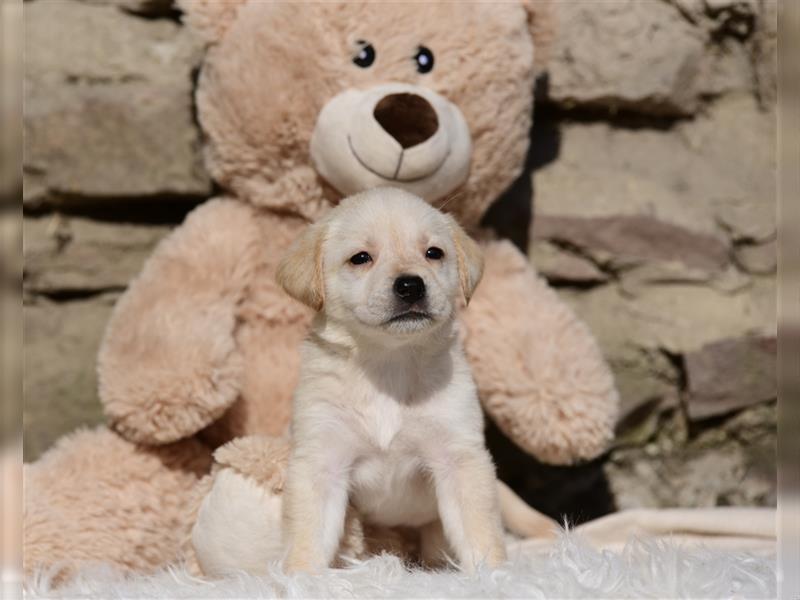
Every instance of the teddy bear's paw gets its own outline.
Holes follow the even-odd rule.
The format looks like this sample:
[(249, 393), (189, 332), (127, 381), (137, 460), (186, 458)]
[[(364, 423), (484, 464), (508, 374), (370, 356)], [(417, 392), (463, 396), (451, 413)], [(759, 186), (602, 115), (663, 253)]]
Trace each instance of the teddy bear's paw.
[(283, 552), (281, 538), (281, 511), (282, 495), (274, 492), (268, 487), (230, 467), (224, 467), (216, 473), (211, 490), (202, 502), (192, 533), (192, 542), (199, 565), (205, 575), (216, 577), (235, 571), (242, 571), (255, 575), (266, 574), (270, 563), (280, 560)]
[(290, 443), (287, 437), (277, 437), (262, 435), (253, 435), (237, 438), (218, 448), (214, 453), (214, 460), (219, 466), (229, 468), (275, 494), (282, 493), (286, 469), (290, 450)]
[(523, 449), (541, 461), (554, 464), (570, 464), (595, 458), (606, 450), (612, 439), (618, 412), (619, 400), (612, 374), (597, 343), (588, 328), (544, 280), (538, 277), (524, 256), (508, 241), (486, 244), (484, 277), (464, 315), (466, 329), (465, 346), (484, 408), (503, 433)]

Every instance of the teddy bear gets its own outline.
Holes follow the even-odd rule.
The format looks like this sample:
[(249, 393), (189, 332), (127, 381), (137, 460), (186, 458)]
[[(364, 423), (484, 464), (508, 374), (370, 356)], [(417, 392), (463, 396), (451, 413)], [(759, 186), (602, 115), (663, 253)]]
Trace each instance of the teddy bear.
[[(463, 227), (481, 241), (485, 258), (485, 274), (461, 320), (465, 345), (485, 412), (514, 443), (543, 462), (569, 464), (598, 456), (612, 439), (619, 398), (610, 372), (591, 333), (509, 241), (495, 239), (480, 224), (488, 208), (522, 172), (529, 141), (535, 73), (551, 33), (544, 2), (476, 3), (274, 3), (255, 0), (182, 0), (185, 22), (207, 45), (196, 91), (197, 114), (205, 137), (206, 165), (223, 193), (199, 206), (160, 244), (114, 307), (98, 357), (99, 392), (109, 427), (78, 431), (59, 440), (39, 461), (25, 468), (24, 540), (27, 572), (48, 565), (65, 575), (77, 566), (99, 560), (134, 570), (150, 570), (177, 559), (197, 516), (198, 498), (209, 490), (214, 452), (233, 440), (263, 435), (284, 444), (299, 363), (298, 349), (314, 311), (287, 297), (275, 282), (275, 266), (300, 231), (348, 194), (380, 185), (404, 188), (454, 216)], [(248, 464), (259, 455), (244, 443), (232, 464)]]

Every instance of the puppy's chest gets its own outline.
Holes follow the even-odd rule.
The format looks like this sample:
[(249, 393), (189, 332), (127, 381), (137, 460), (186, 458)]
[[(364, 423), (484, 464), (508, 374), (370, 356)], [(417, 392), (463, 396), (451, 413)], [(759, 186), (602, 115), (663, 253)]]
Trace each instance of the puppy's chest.
[(418, 526), (435, 519), (435, 501), (429, 479), (425, 476), (426, 450), (422, 432), (431, 430), (426, 425), (427, 417), (424, 411), (415, 410), (391, 398), (379, 395), (370, 399), (358, 413), (362, 444), (350, 474), (351, 500), (368, 521), (389, 526), (402, 525)]
[(388, 451), (391, 446), (405, 443), (421, 425), (425, 419), (415, 411), (393, 398), (370, 390), (364, 397), (354, 416), (359, 431), (365, 444), (369, 447), (383, 451)]

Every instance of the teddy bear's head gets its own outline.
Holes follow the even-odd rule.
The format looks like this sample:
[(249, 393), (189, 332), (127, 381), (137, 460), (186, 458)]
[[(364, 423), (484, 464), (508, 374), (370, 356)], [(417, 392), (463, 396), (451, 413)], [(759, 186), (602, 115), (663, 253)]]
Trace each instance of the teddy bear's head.
[(182, 0), (187, 22), (209, 44), (197, 91), (198, 114), (207, 137), (207, 163), (215, 179), (225, 187), (255, 203), (312, 216), (339, 197), (381, 185), (401, 187), (451, 211), (464, 226), (476, 226), (487, 207), (520, 173), (527, 148), (532, 107), (537, 41), (545, 38), (541, 3), (373, 3), (299, 3), (252, 0)]

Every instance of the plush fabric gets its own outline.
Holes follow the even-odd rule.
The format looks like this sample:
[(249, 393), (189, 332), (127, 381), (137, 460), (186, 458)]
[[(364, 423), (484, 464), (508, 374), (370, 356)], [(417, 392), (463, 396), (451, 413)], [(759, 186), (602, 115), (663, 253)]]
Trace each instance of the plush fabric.
[[(530, 263), (507, 241), (486, 244), (484, 277), (467, 309), (465, 317), (466, 333), (465, 347), (481, 392), (484, 407), (501, 429), (524, 448), (545, 462), (568, 464), (577, 459), (594, 458), (605, 450), (615, 421), (617, 398), (613, 380), (588, 329), (530, 267)], [(522, 326), (521, 319), (531, 322), (531, 318), (542, 327)]]
[[(345, 569), (331, 569), (318, 576), (301, 575), (285, 576), (276, 563), (267, 576), (257, 577), (238, 572), (215, 580), (199, 579), (178, 565), (152, 575), (125, 577), (109, 567), (86, 567), (63, 589), (54, 589), (47, 572), (40, 572), (28, 582), (28, 598), (235, 598), (432, 598), (704, 598), (771, 598), (777, 596), (774, 524), (775, 511), (736, 511), (714, 510), (695, 513), (691, 511), (642, 511), (634, 515), (614, 515), (607, 521), (610, 549), (599, 541), (607, 535), (586, 526), (561, 534), (557, 540), (543, 544), (525, 541), (512, 543), (509, 566), (495, 571), (480, 570), (474, 575), (466, 575), (453, 569), (433, 571), (406, 568), (398, 558), (384, 553), (365, 560), (355, 560)], [(646, 523), (667, 523), (701, 534), (700, 543), (677, 536), (648, 537)], [(738, 531), (735, 524), (751, 518), (754, 522)], [(726, 521), (730, 524), (719, 532), (710, 531)]]
[(151, 570), (175, 558), (194, 517), (185, 507), (200, 478), (211, 466), (211, 451), (197, 440), (191, 439), (153, 448), (138, 446), (103, 428), (92, 430), (81, 430), (63, 438), (38, 461), (23, 468), (24, 503), (23, 512), (24, 567), (28, 573), (34, 565), (60, 564), (53, 577), (58, 582), (81, 563), (102, 560), (133, 570)]
[[(98, 359), (100, 395), (111, 426), (64, 439), (26, 472), (25, 552), (27, 570), (65, 560), (68, 570), (98, 558), (135, 571), (154, 569), (178, 557), (186, 545), (200, 493), (209, 482), (211, 450), (239, 436), (251, 434), (285, 435), (298, 368), (298, 347), (309, 323), (310, 311), (285, 295), (273, 281), (277, 262), (299, 231), (341, 199), (342, 191), (318, 174), (310, 146), (317, 123), (333, 99), (393, 83), (430, 99), (436, 110), (459, 111), (469, 132), (448, 142), (459, 146), (443, 156), (468, 156), (468, 168), (448, 170), (464, 177), (441, 183), (435, 169), (424, 179), (389, 182), (422, 192), (426, 200), (450, 212), (479, 238), (491, 237), (478, 226), (488, 206), (522, 173), (531, 122), (535, 70), (552, 31), (544, 1), (496, 3), (302, 3), (237, 0), (183, 0), (186, 21), (208, 46), (196, 93), (198, 116), (206, 137), (206, 163), (225, 194), (198, 207), (157, 249), (117, 304), (110, 319)], [(467, 349), (485, 411), (516, 444), (543, 460), (565, 464), (598, 455), (611, 439), (618, 401), (610, 373), (591, 335), (511, 244), (485, 241), (488, 269), (464, 317)], [(412, 59), (421, 44), (435, 52), (435, 69), (422, 74)], [(376, 48), (375, 64), (363, 69), (351, 60), (365, 40)], [(376, 116), (371, 110), (341, 120), (342, 128)], [(422, 155), (426, 142), (403, 150), (418, 161)], [(354, 171), (346, 181), (368, 181), (370, 176)], [(387, 131), (382, 139), (388, 149), (397, 144)], [(346, 143), (335, 152), (350, 152)], [(405, 125), (414, 128), (413, 113)]]
[(0, 496), (2, 503), (2, 510), (0, 514), (0, 529), (3, 533), (0, 543), (0, 598), (11, 600), (21, 598), (20, 592), (22, 579), (21, 570), (22, 565), (21, 542), (22, 492), (20, 485), (22, 470), (22, 438), (18, 435), (11, 439), (6, 438), (0, 444)]

